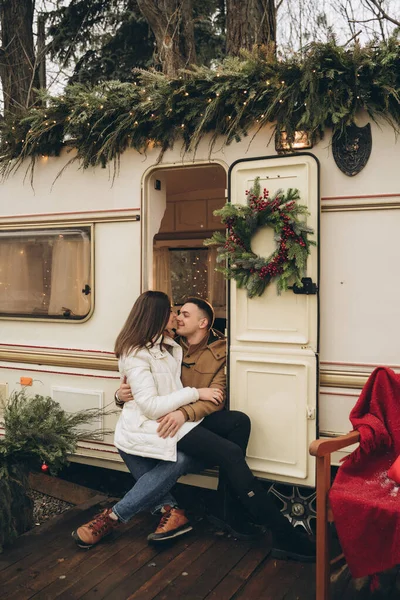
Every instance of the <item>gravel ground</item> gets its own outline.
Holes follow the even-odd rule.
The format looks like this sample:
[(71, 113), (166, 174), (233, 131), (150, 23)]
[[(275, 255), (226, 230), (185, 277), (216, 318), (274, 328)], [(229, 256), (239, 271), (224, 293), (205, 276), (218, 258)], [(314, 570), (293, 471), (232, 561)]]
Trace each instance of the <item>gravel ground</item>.
[(55, 498), (33, 490), (31, 492), (31, 496), (34, 502), (34, 524), (37, 526), (41, 524), (49, 519), (66, 511), (74, 505), (72, 504)]

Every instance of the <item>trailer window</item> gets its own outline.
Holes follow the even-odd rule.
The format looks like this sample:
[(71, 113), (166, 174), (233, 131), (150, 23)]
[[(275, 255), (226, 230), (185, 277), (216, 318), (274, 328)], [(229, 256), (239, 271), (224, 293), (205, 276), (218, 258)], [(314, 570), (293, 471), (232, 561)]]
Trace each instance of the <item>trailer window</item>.
[(172, 299), (173, 305), (178, 306), (183, 304), (188, 296), (198, 296), (206, 299), (213, 304), (214, 308), (226, 306), (226, 285), (222, 274), (216, 271), (216, 249), (203, 247), (179, 248), (164, 247), (154, 250), (154, 276), (155, 288), (166, 292)]
[(89, 314), (91, 309), (91, 255), (90, 228), (75, 229), (41, 229), (25, 231), (0, 232), (0, 316), (7, 317), (46, 318), (68, 320), (82, 320)]

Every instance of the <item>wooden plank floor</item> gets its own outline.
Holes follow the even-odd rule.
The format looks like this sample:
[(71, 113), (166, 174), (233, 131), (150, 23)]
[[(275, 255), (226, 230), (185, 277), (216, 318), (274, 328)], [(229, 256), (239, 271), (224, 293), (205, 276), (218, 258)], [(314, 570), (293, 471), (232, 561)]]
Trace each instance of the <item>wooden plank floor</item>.
[(74, 508), (19, 538), (13, 546), (0, 555), (0, 597), (9, 600), (51, 600), (55, 599), (164, 600), (315, 600), (315, 565), (280, 561), (269, 558), (270, 541), (267, 535), (257, 542), (241, 542), (215, 531), (205, 520), (196, 520), (194, 532), (177, 541), (160, 546), (149, 546), (145, 537), (156, 526), (157, 518), (144, 514), (139, 515), (110, 538), (88, 551), (77, 548), (70, 535), (71, 531), (104, 507), (106, 503), (104, 497), (95, 497), (86, 504)]

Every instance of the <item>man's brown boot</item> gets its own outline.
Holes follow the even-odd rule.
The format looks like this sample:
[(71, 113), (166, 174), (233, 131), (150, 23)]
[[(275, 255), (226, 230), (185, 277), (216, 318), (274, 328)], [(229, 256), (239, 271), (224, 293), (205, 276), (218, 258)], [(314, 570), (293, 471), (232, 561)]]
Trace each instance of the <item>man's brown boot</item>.
[(78, 528), (77, 530), (72, 532), (72, 537), (80, 548), (90, 548), (102, 540), (106, 536), (110, 534), (119, 525), (119, 521), (111, 518), (110, 515), (113, 509), (109, 508), (96, 515), (92, 520)]
[(169, 540), (178, 537), (187, 533), (193, 529), (188, 520), (183, 509), (181, 509), (165, 505), (162, 510), (163, 515), (155, 532), (150, 534), (147, 538), (149, 542), (155, 542)]

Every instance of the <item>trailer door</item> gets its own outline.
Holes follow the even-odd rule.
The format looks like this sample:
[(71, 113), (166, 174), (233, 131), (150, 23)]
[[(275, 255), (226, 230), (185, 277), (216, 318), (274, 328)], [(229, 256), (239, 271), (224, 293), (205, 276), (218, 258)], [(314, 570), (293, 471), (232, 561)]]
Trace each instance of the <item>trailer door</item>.
[[(272, 282), (261, 297), (249, 299), (245, 290), (236, 288), (236, 281), (230, 283), (229, 385), (231, 409), (242, 410), (251, 417), (252, 431), (248, 449), (248, 462), (255, 474), (268, 479), (302, 485), (315, 485), (314, 465), (308, 453), (309, 444), (316, 436), (316, 420), (318, 376), (318, 294), (296, 294), (290, 290), (277, 296), (276, 285)], [(267, 188), (271, 195), (279, 188), (296, 188), (300, 190), (301, 204), (307, 205), (310, 213), (307, 222), (315, 230), (312, 238), (318, 243), (319, 219), (319, 166), (316, 158), (310, 154), (287, 155), (236, 161), (229, 171), (229, 201), (235, 204), (246, 204), (245, 191), (251, 188), (256, 178), (260, 177), (261, 188)], [(256, 234), (252, 242), (253, 251), (266, 258), (275, 248), (272, 229), (264, 228)], [(318, 285), (319, 263), (319, 244), (308, 259), (306, 276)]]

